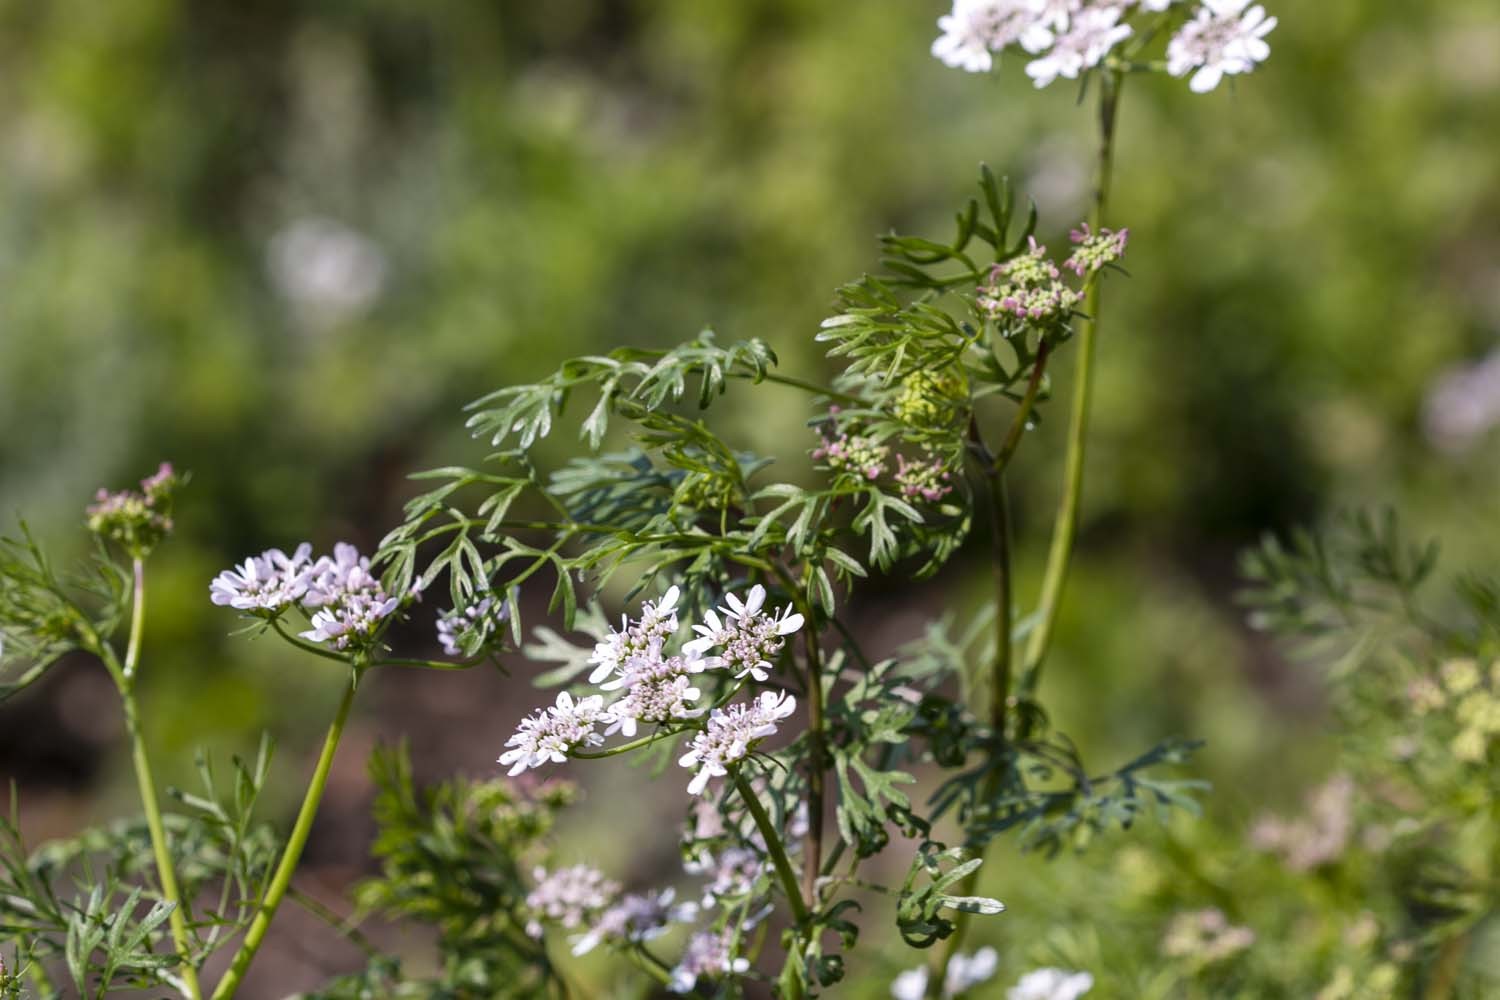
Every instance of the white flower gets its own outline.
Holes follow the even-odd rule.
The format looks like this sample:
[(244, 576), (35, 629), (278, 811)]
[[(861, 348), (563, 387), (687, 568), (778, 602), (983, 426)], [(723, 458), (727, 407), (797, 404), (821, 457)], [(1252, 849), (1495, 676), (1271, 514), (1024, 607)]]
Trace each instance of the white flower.
[(560, 692), (554, 705), (522, 720), (506, 744), (510, 748), (499, 757), (498, 763), (510, 766), (509, 775), (513, 776), (548, 762), (559, 763), (566, 761), (569, 752), (581, 746), (596, 746), (602, 744), (604, 738), (595, 731), (598, 725), (612, 720), (599, 694), (575, 700), (566, 692)]
[(686, 994), (693, 990), (700, 976), (741, 975), (749, 970), (751, 963), (744, 957), (732, 957), (731, 945), (733, 935), (731, 927), (721, 932), (699, 932), (688, 940), (681, 962), (672, 970), (669, 987), (673, 993)]
[[(972, 955), (954, 954), (948, 963), (941, 996), (946, 1000), (957, 997), (992, 977), (998, 965), (998, 955), (994, 948), (984, 947)], [(924, 966), (901, 972), (892, 983), (891, 994), (895, 1000), (921, 1000), (925, 997), (929, 978), (929, 970)]]
[(1041, 19), (1048, 0), (955, 0), (952, 13), (939, 18), (938, 25), (943, 33), (932, 45), (932, 54), (948, 66), (972, 72), (985, 72), (993, 67), (993, 54), (1013, 43), (1018, 43), (1029, 52), (1039, 52), (1051, 43), (1052, 35)]
[(681, 592), (677, 586), (672, 586), (658, 602), (644, 602), (640, 619), (634, 622), (622, 617), (622, 629), (618, 633), (612, 630), (606, 638), (599, 641), (589, 659), (596, 667), (589, 677), (589, 683), (598, 683), (611, 674), (619, 672), (631, 657), (643, 655), (655, 647), (659, 650), (667, 637), (677, 631), (678, 625), (675, 608)]
[(1155, 12), (1164, 12), (1178, 0), (1138, 0), (1138, 4), (1142, 9)]
[(703, 659), (692, 656), (661, 657), (657, 654), (630, 659), (621, 669), (621, 675), (600, 687), (606, 691), (625, 687), (625, 694), (609, 707), (612, 722), (604, 735), (620, 732), (627, 737), (634, 737), (639, 722), (660, 724), (673, 719), (693, 718), (701, 715), (702, 710), (692, 707), (703, 692), (689, 681), (688, 675), (702, 672), (705, 666)]
[[(1133, 33), (1131, 27), (1119, 23), (1123, 10), (1117, 6), (1090, 7), (1075, 14), (1064, 32), (1059, 34), (1051, 50), (1027, 65), (1026, 71), (1038, 88), (1046, 87), (1060, 76), (1075, 80), (1083, 70), (1096, 67), (1116, 44)], [(1063, 13), (1062, 17), (1065, 23), (1068, 16)]]
[(993, 977), (998, 965), (998, 954), (994, 948), (986, 947), (980, 949), (971, 955), (956, 954), (950, 959), (945, 977), (944, 995), (955, 997)]
[(755, 701), (733, 705), (726, 709), (715, 709), (710, 717), (706, 731), (696, 734), (689, 750), (679, 761), (681, 767), (699, 769), (687, 788), (691, 794), (701, 794), (711, 778), (727, 776), (727, 766), (745, 757), (757, 742), (777, 732), (777, 722), (791, 715), (795, 709), (795, 698), (787, 693), (763, 692)]
[(241, 610), (279, 612), (301, 599), (307, 591), (311, 548), (309, 543), (301, 543), (289, 558), (281, 549), (270, 549), (260, 555), (247, 559), (243, 564), (222, 572), (212, 582), (210, 588), (212, 602), (217, 605), (228, 606)]
[(1251, 0), (1204, 0), (1194, 18), (1185, 23), (1167, 46), (1167, 68), (1172, 75), (1180, 77), (1196, 69), (1189, 86), (1196, 93), (1205, 93), (1216, 88), (1224, 76), (1249, 72), (1269, 56), (1270, 49), (1263, 37), (1278, 25), (1276, 17), (1268, 17), (1261, 5), (1249, 6)]
[(736, 680), (749, 675), (762, 682), (768, 678), (771, 659), (783, 649), (786, 636), (798, 631), (804, 623), (804, 617), (787, 607), (776, 615), (761, 612), (766, 598), (765, 588), (758, 584), (752, 587), (743, 603), (736, 595), (728, 594), (725, 599), (730, 608), (705, 612), (705, 623), (692, 626), (699, 636), (684, 645), (684, 652), (697, 655), (717, 646), (721, 651), (712, 664), (735, 670)]
[(525, 905), (531, 916), (526, 927), (527, 934), (539, 939), (543, 933), (542, 920), (553, 922), (569, 929), (578, 928), (608, 907), (621, 890), (619, 884), (605, 877), (599, 870), (588, 865), (581, 864), (552, 871), (539, 867), (532, 870), (537, 886), (526, 896)]
[(1007, 992), (1007, 1000), (1076, 1000), (1090, 990), (1094, 984), (1093, 976), (1087, 972), (1071, 972), (1055, 968), (1043, 968), (1028, 973), (1013, 987)]
[(651, 940), (665, 933), (671, 923), (689, 921), (697, 916), (697, 906), (691, 903), (672, 905), (676, 890), (669, 888), (658, 893), (644, 893), (627, 895), (603, 912), (588, 932), (575, 939), (572, 951), (573, 956), (580, 956), (592, 950), (602, 941), (617, 943), (637, 943)]
[(929, 974), (927, 967), (920, 966), (902, 972), (893, 980), (890, 992), (894, 1000), (922, 1000), (926, 995), (926, 990)]

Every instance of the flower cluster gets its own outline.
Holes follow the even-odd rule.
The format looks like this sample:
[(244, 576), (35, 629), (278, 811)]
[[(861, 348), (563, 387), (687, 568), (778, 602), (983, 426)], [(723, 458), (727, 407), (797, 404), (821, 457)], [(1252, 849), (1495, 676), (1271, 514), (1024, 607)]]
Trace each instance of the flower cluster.
[(826, 464), (829, 469), (872, 481), (879, 478), (885, 470), (885, 464), (890, 452), (889, 447), (867, 436), (849, 433), (835, 428), (832, 435), (825, 435), (821, 445), (813, 453), (813, 458)]
[(956, 367), (948, 367), (935, 370), (917, 370), (906, 376), (891, 407), (893, 415), (904, 423), (926, 428), (942, 428), (950, 423), (954, 409), (968, 400), (968, 391), (963, 373)]
[(669, 987), (673, 993), (684, 994), (692, 992), (700, 978), (743, 974), (751, 968), (748, 959), (733, 955), (734, 928), (726, 928), (722, 931), (705, 931), (694, 934), (687, 943), (681, 961), (671, 970)]
[(987, 282), (978, 289), (977, 305), (993, 317), (1008, 315), (1038, 323), (1058, 322), (1066, 319), (1081, 299), (1081, 294), (1062, 281), (1060, 268), (1046, 256), (1046, 248), (1031, 237), (1028, 252), (994, 265)]
[(1167, 69), (1174, 76), (1181, 77), (1191, 72), (1190, 88), (1196, 93), (1206, 93), (1216, 88), (1224, 76), (1248, 73), (1269, 56), (1269, 46), (1264, 37), (1278, 24), (1276, 17), (1268, 17), (1264, 8), (1258, 4), (1252, 6), (1249, 0), (1202, 0), (1202, 6), (1171, 40), (1167, 50)]
[(290, 557), (280, 549), (271, 549), (219, 574), (210, 584), (210, 597), (214, 604), (269, 617), (278, 614), (298, 602), (306, 594), (311, 564), (311, 544), (302, 542)]
[[(987, 72), (993, 67), (995, 54), (1015, 45), (1031, 57), (1025, 70), (1039, 89), (1060, 78), (1077, 79), (1083, 72), (1100, 66), (1118, 45), (1138, 32), (1127, 20), (1138, 11), (1153, 14), (1165, 13), (1176, 0), (954, 0), (952, 11), (937, 21), (942, 33), (932, 46), (933, 55), (950, 66), (972, 72)], [(1270, 55), (1265, 37), (1278, 22), (1250, 0), (1203, 0), (1174, 34), (1167, 47), (1167, 71), (1178, 78), (1193, 72), (1190, 88), (1200, 94), (1214, 89), (1224, 76), (1247, 73)]]
[(282, 549), (271, 549), (219, 574), (210, 584), (210, 598), (214, 604), (234, 608), (262, 618), (275, 618), (294, 606), (309, 614), (311, 627), (299, 634), (302, 639), (330, 645), (339, 651), (370, 648), (387, 620), (400, 605), (401, 600), (388, 594), (370, 568), (370, 561), (349, 543), (338, 542), (332, 555), (311, 559), (311, 545), (302, 542), (289, 557)]
[(1307, 816), (1293, 820), (1265, 817), (1257, 821), (1250, 834), (1251, 845), (1258, 849), (1280, 855), (1284, 864), (1293, 871), (1308, 871), (1338, 860), (1346, 849), (1354, 832), (1355, 821), (1353, 807), (1355, 788), (1353, 780), (1347, 774), (1337, 774), (1309, 794)]
[(1455, 659), (1442, 664), (1436, 680), (1426, 677), (1413, 681), (1407, 690), (1414, 715), (1425, 716), (1448, 711), (1459, 732), (1449, 744), (1449, 750), (1455, 759), (1468, 764), (1482, 763), (1486, 758), (1492, 741), (1500, 736), (1500, 660), (1491, 665), (1487, 686), (1484, 673), (1477, 662), (1471, 659)]
[(930, 456), (921, 461), (910, 461), (903, 456), (898, 456), (898, 468), (894, 477), (903, 497), (909, 500), (920, 500), (931, 503), (936, 502), (951, 492), (951, 473), (940, 458)]
[(1070, 239), (1075, 245), (1074, 251), (1063, 266), (1071, 270), (1081, 278), (1097, 271), (1123, 257), (1128, 240), (1128, 229), (1114, 230), (1102, 227), (1098, 233), (1091, 232), (1090, 225), (1086, 222), (1070, 233)]
[(595, 695), (574, 700), (568, 692), (560, 692), (554, 705), (523, 719), (505, 745), (510, 748), (498, 758), (498, 763), (510, 766), (509, 775), (514, 776), (525, 770), (550, 762), (563, 763), (569, 752), (582, 747), (599, 746), (604, 738), (597, 732), (598, 726), (611, 722), (613, 717), (603, 704), (603, 696)]
[(621, 665), (615, 677), (599, 686), (604, 690), (624, 689), (624, 694), (610, 706), (611, 722), (605, 736), (619, 732), (628, 737), (635, 736), (639, 722), (659, 724), (672, 720), (698, 717), (702, 711), (693, 707), (703, 692), (689, 681), (689, 675), (702, 673), (706, 667), (704, 660), (692, 654), (663, 656), (658, 645), (645, 655), (633, 656)]
[(622, 617), (622, 628), (618, 632), (611, 630), (608, 636), (598, 642), (588, 661), (596, 666), (589, 678), (589, 683), (598, 684), (612, 674), (622, 671), (632, 658), (659, 654), (664, 642), (679, 629), (675, 609), (680, 593), (679, 588), (673, 585), (658, 602), (643, 604), (640, 618), (634, 621)]
[(620, 886), (589, 865), (580, 864), (551, 871), (538, 867), (532, 872), (537, 886), (526, 896), (525, 905), (530, 916), (526, 928), (526, 933), (536, 939), (543, 936), (543, 921), (556, 923), (568, 929), (575, 929), (594, 919), (608, 907), (620, 891)]
[[(598, 640), (587, 660), (593, 667), (588, 680), (602, 692), (619, 694), (606, 706), (604, 693), (575, 698), (563, 692), (555, 705), (522, 720), (498, 762), (509, 766), (511, 775), (548, 763), (561, 763), (576, 749), (601, 745), (607, 735), (635, 736), (640, 725), (699, 719), (707, 709), (696, 706), (704, 692), (691, 679), (711, 669), (731, 671), (735, 680), (767, 681), (772, 664), (785, 645), (785, 637), (801, 628), (805, 620), (788, 607), (778, 612), (765, 611), (766, 590), (756, 584), (743, 599), (731, 593), (724, 598), (727, 606), (706, 612), (705, 623), (693, 626), (697, 636), (682, 645), (680, 653), (669, 653), (666, 642), (680, 629), (676, 608), (681, 592), (674, 586), (657, 601), (644, 603), (638, 619), (623, 618), (620, 629)], [(703, 746), (704, 771), (689, 786), (696, 794), (724, 763), (743, 757), (751, 744), (777, 731), (775, 722), (790, 713), (795, 700), (766, 692), (758, 702), (716, 709), (693, 744)]]
[(1184, 959), (1195, 968), (1200, 968), (1226, 959), (1249, 948), (1255, 942), (1255, 933), (1247, 927), (1231, 925), (1223, 912), (1216, 907), (1177, 914), (1170, 922), (1161, 943), (1161, 953), (1167, 957)]
[(506, 602), (487, 595), (480, 600), (461, 609), (455, 608), (439, 616), (436, 623), (437, 636), (445, 655), (452, 657), (470, 655), (484, 646), (491, 636), (497, 633), (509, 616), (509, 608)]
[[(675, 889), (622, 894), (622, 887), (592, 866), (581, 864), (553, 870), (538, 867), (532, 873), (537, 885), (525, 896), (526, 934), (540, 940), (549, 922), (569, 931), (582, 931), (571, 938), (571, 951), (574, 956), (584, 955), (602, 944), (613, 947), (631, 947), (660, 937), (675, 923), (693, 922), (700, 912), (697, 903), (677, 903)], [(734, 955), (739, 934), (760, 918), (754, 917), (718, 930), (700, 931), (689, 938), (680, 963), (671, 970), (670, 988), (677, 993), (691, 992), (701, 977), (739, 976), (750, 970), (749, 960)]]
[(762, 610), (766, 597), (765, 587), (754, 585), (743, 602), (734, 594), (726, 594), (727, 607), (705, 612), (705, 623), (692, 626), (698, 637), (685, 644), (684, 651), (691, 655), (699, 655), (717, 647), (719, 652), (712, 658), (712, 665), (732, 670), (737, 680), (748, 675), (761, 682), (767, 680), (772, 662), (784, 646), (786, 636), (798, 631), (804, 625), (804, 617), (787, 607), (778, 613), (766, 613)]
[(690, 921), (696, 917), (697, 907), (693, 903), (674, 904), (675, 891), (669, 888), (658, 892), (636, 893), (625, 895), (602, 912), (589, 930), (574, 941), (572, 952), (576, 957), (586, 954), (603, 942), (614, 944), (629, 944), (645, 942), (664, 934), (672, 923)]
[[(994, 948), (985, 947), (970, 955), (960, 953), (954, 954), (948, 962), (940, 996), (946, 1000), (960, 996), (974, 987), (993, 978), (998, 965), (998, 955)], [(892, 983), (891, 994), (894, 1000), (922, 1000), (926, 997), (930, 971), (925, 965), (902, 972)]]
[(705, 850), (683, 864), (686, 873), (706, 877), (702, 902), (704, 908), (711, 908), (721, 901), (732, 901), (747, 897), (767, 870), (766, 862), (759, 851), (745, 846), (731, 845), (716, 853)]
[(368, 557), (362, 556), (354, 546), (341, 542), (336, 545), (333, 557), (324, 556), (313, 562), (307, 573), (306, 589), (301, 599), (303, 605), (316, 609), (310, 621), (311, 628), (301, 633), (301, 637), (314, 642), (327, 643), (340, 650), (370, 646), (384, 622), (398, 607), (399, 600), (385, 592), (378, 578), (372, 574)]
[(163, 462), (154, 474), (142, 480), (140, 492), (129, 490), (111, 492), (102, 488), (97, 491), (94, 502), (86, 508), (88, 528), (91, 532), (120, 544), (134, 557), (143, 557), (172, 531), (173, 525), (171, 510), (173, 494), (183, 481), (170, 464)]
[(732, 705), (725, 709), (715, 709), (709, 719), (706, 729), (695, 735), (689, 750), (678, 760), (681, 767), (698, 769), (688, 788), (691, 794), (702, 794), (711, 778), (727, 776), (729, 766), (742, 759), (763, 739), (776, 733), (779, 721), (791, 715), (796, 708), (796, 699), (788, 693), (762, 692), (754, 701)]

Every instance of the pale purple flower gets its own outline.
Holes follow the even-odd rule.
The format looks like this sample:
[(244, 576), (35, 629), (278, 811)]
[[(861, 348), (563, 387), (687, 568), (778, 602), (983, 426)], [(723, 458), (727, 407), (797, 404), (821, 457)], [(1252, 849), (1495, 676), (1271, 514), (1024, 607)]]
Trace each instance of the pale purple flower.
[(1075, 972), (1054, 968), (1043, 968), (1027, 973), (1007, 993), (1007, 1000), (1076, 1000), (1091, 990), (1094, 984), (1094, 977), (1089, 972)]
[[(1059, 77), (1074, 79), (1083, 71), (1097, 66), (1114, 46), (1133, 33), (1130, 26), (1119, 23), (1124, 10), (1115, 6), (1096, 6), (1078, 11), (1045, 54), (1027, 65), (1026, 71), (1038, 88), (1046, 87)], [(1064, 13), (1061, 18), (1066, 22), (1068, 16)]]
[(689, 939), (680, 962), (672, 971), (669, 986), (673, 993), (684, 994), (692, 992), (700, 977), (716, 977), (728, 975), (742, 975), (750, 969), (750, 963), (746, 958), (733, 956), (734, 928), (726, 928), (719, 932), (706, 931), (697, 933)]
[(697, 772), (687, 788), (692, 795), (702, 794), (711, 778), (728, 775), (727, 767), (745, 757), (756, 744), (777, 732), (779, 721), (791, 715), (795, 711), (796, 701), (790, 694), (767, 691), (752, 701), (714, 710), (709, 719), (706, 730), (695, 735), (689, 751), (679, 759), (679, 765), (686, 768), (697, 768)]
[(664, 934), (672, 923), (691, 921), (697, 916), (697, 906), (691, 902), (674, 905), (675, 890), (670, 888), (659, 892), (630, 894), (625, 896), (602, 913), (587, 932), (574, 941), (572, 955), (579, 956), (586, 954), (602, 942), (617, 944), (646, 942)]
[(804, 625), (804, 617), (787, 607), (778, 613), (764, 613), (762, 609), (767, 595), (764, 587), (758, 584), (752, 587), (744, 601), (732, 593), (724, 596), (729, 607), (705, 612), (705, 623), (692, 626), (699, 637), (684, 644), (684, 651), (691, 655), (699, 655), (715, 647), (719, 650), (711, 665), (734, 669), (736, 680), (749, 675), (762, 682), (768, 678), (772, 660), (785, 645), (785, 637), (799, 630)]
[(1204, 0), (1193, 19), (1186, 22), (1169, 43), (1167, 51), (1167, 70), (1174, 76), (1180, 77), (1194, 71), (1189, 87), (1196, 93), (1205, 93), (1216, 88), (1224, 76), (1247, 73), (1269, 56), (1270, 48), (1264, 37), (1278, 24), (1276, 17), (1268, 17), (1264, 8), (1258, 4), (1251, 6), (1249, 0)]
[(716, 854), (705, 850), (692, 860), (684, 863), (686, 873), (706, 878), (701, 904), (706, 908), (711, 908), (721, 900), (730, 901), (740, 899), (750, 894), (756, 883), (767, 871), (766, 863), (760, 852), (749, 847), (735, 845), (724, 848)]
[(530, 915), (526, 928), (528, 936), (539, 939), (543, 934), (542, 921), (556, 923), (567, 929), (576, 929), (608, 908), (620, 892), (620, 885), (602, 874), (598, 869), (584, 863), (552, 871), (539, 867), (532, 872), (537, 886), (526, 896), (525, 905)]
[(446, 656), (455, 657), (463, 656), (465, 646), (472, 644), (482, 646), (492, 634), (498, 631), (510, 614), (506, 602), (487, 596), (461, 610), (456, 608), (439, 616), (436, 623), (436, 633)]
[(210, 596), (214, 605), (227, 606), (243, 611), (279, 613), (300, 600), (306, 592), (310, 564), (311, 544), (303, 542), (288, 556), (280, 549), (271, 549), (245, 560), (243, 564), (222, 572), (210, 583)]
[(547, 763), (564, 763), (570, 752), (580, 747), (602, 745), (603, 737), (596, 731), (598, 726), (612, 721), (612, 717), (603, 704), (603, 696), (595, 695), (575, 700), (566, 692), (559, 692), (555, 704), (523, 719), (505, 745), (510, 748), (499, 757), (498, 764), (510, 766), (509, 775), (514, 776), (529, 768), (535, 768)]
[(309, 630), (299, 633), (300, 637), (313, 642), (329, 642), (335, 649), (344, 650), (364, 645), (371, 641), (381, 628), (382, 623), (399, 605), (399, 600), (377, 589), (350, 591), (338, 603), (320, 608), (312, 615)]

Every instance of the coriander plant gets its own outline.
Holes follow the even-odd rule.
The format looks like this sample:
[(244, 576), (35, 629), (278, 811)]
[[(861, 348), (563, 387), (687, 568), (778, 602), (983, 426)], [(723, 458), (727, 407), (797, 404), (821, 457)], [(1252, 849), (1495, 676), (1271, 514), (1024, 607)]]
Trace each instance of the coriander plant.
[[(1055, 230), (986, 167), (946, 238), (886, 235), (879, 269), (838, 289), (835, 310), (816, 334), (836, 372), (829, 380), (785, 372), (762, 339), (722, 344), (708, 331), (669, 350), (621, 349), (566, 361), (539, 382), (500, 388), (472, 404), (467, 425), (488, 447), (476, 460), (417, 474), (428, 485), (375, 552), (268, 549), (216, 577), (210, 599), (345, 677), (344, 690), (291, 829), (283, 838), (252, 815), (269, 767), (270, 743), (225, 779), (202, 759), (202, 791), (159, 800), (133, 695), (146, 619), (146, 562), (171, 529), (171, 508), (184, 478), (165, 465), (136, 491), (102, 493), (87, 514), (96, 552), (82, 570), (60, 573), (29, 534), (0, 551), (0, 625), (12, 696), (74, 651), (98, 658), (116, 681), (144, 816), (28, 850), (13, 818), (1, 826), (0, 935), (14, 947), (14, 971), (0, 970), (0, 993), (105, 995), (132, 986), (222, 1000), (236, 995), (284, 901), (306, 906), (369, 952), (369, 966), (308, 996), (578, 996), (564, 957), (605, 949), (634, 964), (643, 981), (685, 996), (737, 996), (759, 981), (785, 999), (821, 995), (843, 981), (871, 899), (884, 896), (915, 965), (891, 986), (897, 998), (958, 996), (995, 974), (994, 950), (962, 951), (972, 919), (1005, 909), (976, 890), (988, 845), (1005, 834), (1048, 856), (1154, 814), (1193, 809), (1198, 782), (1165, 776), (1195, 745), (1170, 739), (1104, 771), (1088, 766), (1041, 702), (1041, 684), (1073, 555), (1082, 492), (1103, 289), (1127, 251), (1128, 231), (1107, 225), (1117, 112), (1128, 75), (1188, 75), (1199, 93), (1262, 62), (1275, 19), (1243, 1), (957, 0), (932, 51), (946, 63), (979, 72), (1015, 46), (1038, 87), (1073, 78), (1098, 104), (1099, 143), (1093, 209), (1055, 253), (1040, 238)], [(535, 682), (552, 689), (495, 749), (507, 777), (415, 789), (404, 751), (382, 750), (373, 760), (380, 874), (357, 890), (358, 912), (433, 926), (436, 971), (411, 973), (292, 884), (361, 681), (374, 669), (464, 669), (486, 663), (551, 665)], [(527, 794), (506, 779), (575, 762), (611, 769), (632, 755), (682, 787), (683, 820), (676, 834), (694, 891), (668, 886), (627, 892), (612, 874), (553, 854), (548, 834), (573, 791), (553, 783)], [(994, 570), (991, 600), (973, 620), (940, 619), (900, 649), (869, 649), (847, 619), (851, 603), (872, 573), (930, 579), (976, 533)], [(1007, 484), (1033, 428), (1053, 410), (1050, 371), (1075, 354), (1062, 491), (1046, 567), (1033, 598), (1014, 572)], [(753, 391), (806, 413), (805, 466), (786, 476), (711, 420)], [(438, 602), (441, 660), (393, 655), (399, 628), (418, 600)], [(1093, 986), (1091, 971), (1047, 967), (1021, 977), (1011, 998), (1075, 998)], [(546, 588), (554, 620), (531, 623), (523, 594)], [(576, 430), (578, 454), (558, 465), (544, 441)], [(869, 860), (900, 853), (904, 877), (870, 876)], [(941, 776), (929, 798), (909, 795), (917, 771)], [(660, 941), (680, 924), (686, 939), (669, 953)], [(627, 582), (623, 614), (606, 587)]]

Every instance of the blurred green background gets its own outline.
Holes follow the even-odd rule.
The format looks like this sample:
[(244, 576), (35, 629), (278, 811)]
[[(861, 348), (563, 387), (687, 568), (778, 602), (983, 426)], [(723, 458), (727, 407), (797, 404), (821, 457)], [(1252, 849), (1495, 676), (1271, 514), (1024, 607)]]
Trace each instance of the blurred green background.
[[(723, 338), (764, 337), (792, 372), (821, 370), (813, 335), (837, 285), (875, 265), (875, 235), (891, 227), (944, 237), (983, 160), (1038, 201), (1047, 238), (1057, 240), (1085, 213), (1093, 116), (1066, 84), (1033, 93), (1016, 60), (987, 78), (950, 71), (927, 54), (942, 3), (743, 0), (735, 3), (340, 0), (324, 3), (0, 1), (0, 511), (20, 511), (50, 543), (73, 545), (92, 489), (132, 483), (164, 457), (193, 472), (176, 539), (156, 561), (145, 708), (169, 779), (185, 776), (195, 744), (241, 748), (265, 727), (279, 735), (288, 794), (336, 696), (339, 679), (266, 643), (229, 639), (234, 620), (207, 602), (207, 580), (234, 559), (269, 546), (350, 539), (371, 550), (407, 496), (406, 472), (482, 454), (463, 432), (460, 405), (486, 390), (539, 375), (567, 356), (628, 344), (665, 346), (711, 325)], [(1417, 527), (1445, 539), (1453, 566), (1492, 562), (1500, 546), (1494, 510), (1500, 377), (1500, 16), (1491, 0), (1272, 3), (1280, 20), (1265, 67), (1204, 98), (1165, 78), (1131, 79), (1125, 94), (1112, 223), (1130, 227), (1129, 281), (1110, 281), (1081, 552), (1047, 682), (1058, 723), (1103, 764), (1167, 734), (1210, 736), (1200, 769), (1215, 785), (1209, 808), (1228, 825), (1288, 804), (1332, 766), (1318, 685), (1245, 630), (1233, 603), (1236, 552), (1263, 532), (1311, 522), (1342, 504), (1396, 504)], [(362, 754), (378, 739), (412, 738), (420, 774), (484, 773), (535, 694), (487, 675), (379, 678), (346, 748), (309, 859), (311, 884), (332, 900), (364, 861)], [(130, 806), (109, 683), (82, 664), (0, 711), (0, 777), (19, 780), (28, 829), (45, 836)], [(574, 814), (569, 849), (646, 882), (674, 865), (671, 838), (652, 838), (643, 793), (674, 807), (678, 790), (617, 766)], [(964, 558), (930, 586), (877, 582), (856, 606), (881, 646), (899, 643), (942, 607), (981, 601), (985, 567)], [(1062, 420), (1053, 418), (1014, 467), (1024, 594), (1034, 589), (1060, 474)], [(738, 394), (724, 413), (747, 444), (801, 462), (806, 415), (770, 388)], [(258, 989), (277, 996), (357, 957), (288, 940)], [(984, 887), (1012, 904), (1051, 893), (1007, 860)], [(629, 836), (591, 843), (585, 831), (602, 816)], [(1091, 863), (1064, 861), (1048, 877), (1062, 883)]]

